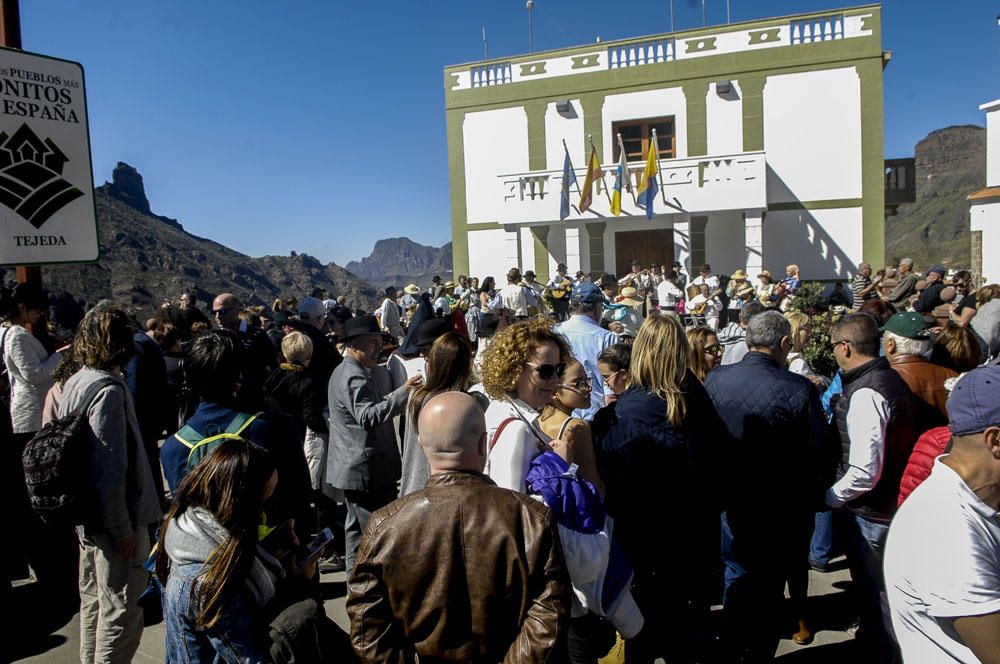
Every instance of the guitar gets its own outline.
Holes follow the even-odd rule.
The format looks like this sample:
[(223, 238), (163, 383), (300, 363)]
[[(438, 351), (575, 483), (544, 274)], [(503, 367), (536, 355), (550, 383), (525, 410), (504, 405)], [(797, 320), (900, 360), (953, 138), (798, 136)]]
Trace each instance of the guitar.
[(566, 299), (570, 294), (572, 290), (572, 281), (567, 277), (560, 281), (557, 288), (550, 289), (553, 299), (559, 300)]

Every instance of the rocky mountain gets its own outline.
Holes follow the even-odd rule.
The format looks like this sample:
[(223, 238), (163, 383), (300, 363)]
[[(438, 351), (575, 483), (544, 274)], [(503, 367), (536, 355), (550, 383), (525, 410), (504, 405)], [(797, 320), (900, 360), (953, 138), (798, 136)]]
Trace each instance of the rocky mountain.
[(352, 261), (345, 266), (347, 270), (372, 284), (380, 290), (389, 285), (394, 285), (400, 288), (411, 282), (423, 286), (428, 286), (433, 275), (439, 275), (445, 280), (452, 279), (452, 246), (450, 242), (439, 248), (422, 245), (404, 237), (384, 239), (377, 241), (371, 254), (360, 261)]
[(886, 219), (886, 261), (894, 262), (903, 257), (912, 257), (919, 269), (937, 264), (957, 268), (969, 268), (970, 262), (969, 202), (965, 200), (967, 195), (985, 186), (986, 129), (971, 124), (944, 128), (932, 132), (916, 145), (916, 202), (899, 206), (897, 214)]
[[(250, 257), (214, 241), (190, 234), (175, 220), (153, 214), (145, 194), (142, 177), (133, 167), (119, 162), (110, 182), (95, 190), (102, 258), (95, 264), (44, 267), (43, 272), (44, 285), (55, 297), (65, 299), (67, 294), (89, 305), (105, 297), (132, 306), (145, 315), (167, 298), (175, 300), (183, 289), (193, 289), (205, 310), (219, 292), (233, 292), (245, 303), (270, 305), (276, 297), (303, 297), (316, 288), (325, 288), (332, 295), (346, 295), (354, 307), (370, 310), (377, 305), (375, 289), (334, 263), (324, 264), (312, 256), (292, 252), (290, 256)], [(0, 279), (7, 281), (13, 278), (13, 270), (0, 271)]]

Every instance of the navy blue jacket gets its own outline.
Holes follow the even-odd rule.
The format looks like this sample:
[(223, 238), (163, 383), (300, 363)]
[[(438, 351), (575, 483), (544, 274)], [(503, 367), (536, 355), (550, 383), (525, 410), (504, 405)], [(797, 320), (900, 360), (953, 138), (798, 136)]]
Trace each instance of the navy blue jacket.
[(822, 508), (824, 491), (827, 485), (824, 469), (830, 456), (824, 435), (825, 421), (817, 390), (807, 378), (789, 371), (765, 353), (750, 352), (738, 363), (718, 367), (708, 374), (705, 386), (730, 433), (738, 441), (730, 461), (739, 472), (734, 474), (735, 490), (745, 498), (734, 503), (738, 512), (743, 505), (759, 512), (772, 514), (776, 523), (793, 512), (811, 512)]

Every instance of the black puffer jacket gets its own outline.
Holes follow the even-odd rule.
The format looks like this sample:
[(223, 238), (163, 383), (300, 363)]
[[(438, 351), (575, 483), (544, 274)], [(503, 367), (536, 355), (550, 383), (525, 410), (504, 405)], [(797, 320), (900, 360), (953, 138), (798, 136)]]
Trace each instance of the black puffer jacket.
[(765, 353), (750, 352), (738, 363), (718, 367), (707, 375), (705, 386), (729, 431), (739, 442), (734, 450), (732, 462), (739, 471), (733, 475), (741, 486), (737, 494), (754, 497), (753, 502), (758, 509), (764, 503), (777, 517), (793, 508), (812, 512), (822, 508), (824, 492), (832, 476), (831, 451), (824, 448), (824, 420), (817, 390), (807, 378), (787, 370)]
[(328, 423), (323, 413), (326, 393), (325, 389), (317, 389), (313, 377), (299, 365), (285, 363), (271, 373), (265, 384), (268, 408), (286, 415), (294, 421), (299, 430), (299, 438), (304, 440), (306, 427), (317, 433), (328, 433)]

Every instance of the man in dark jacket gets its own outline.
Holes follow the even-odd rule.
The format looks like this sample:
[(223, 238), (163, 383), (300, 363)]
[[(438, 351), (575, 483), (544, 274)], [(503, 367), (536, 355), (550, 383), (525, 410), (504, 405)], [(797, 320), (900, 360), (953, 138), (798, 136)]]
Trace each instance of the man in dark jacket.
[(939, 266), (933, 267), (927, 272), (925, 279), (925, 287), (913, 305), (914, 310), (920, 313), (929, 314), (937, 307), (944, 303), (941, 297), (941, 293), (945, 287), (943, 280), (945, 275), (945, 269)]
[[(730, 460), (738, 472), (731, 473), (740, 483), (725, 516), (731, 541), (724, 551), (727, 566), (725, 603), (728, 645), (737, 656), (749, 655), (752, 660), (770, 658), (776, 649), (785, 582), (788, 578), (793, 601), (805, 599), (808, 570), (808, 550), (815, 510), (822, 504), (824, 485), (822, 478), (822, 409), (816, 389), (808, 378), (786, 371), (787, 356), (792, 347), (790, 323), (778, 311), (766, 311), (751, 318), (747, 325), (746, 341), (749, 351), (739, 363), (719, 367), (707, 375), (706, 388), (732, 435), (738, 440)], [(792, 638), (803, 645), (813, 637), (800, 612), (799, 631)]]
[(881, 661), (892, 661), (894, 647), (891, 636), (885, 631), (882, 609), (885, 588), (882, 567), (882, 554), (891, 519), (897, 508), (900, 481), (916, 439), (914, 428), (915, 410), (912, 394), (904, 381), (879, 354), (879, 330), (874, 319), (865, 314), (851, 314), (838, 321), (831, 330), (831, 344), (841, 372), (844, 389), (831, 403), (835, 423), (841, 446), (841, 458), (833, 485), (826, 492), (826, 504), (832, 508), (843, 508), (835, 516), (845, 538), (845, 547), (853, 581), (860, 622), (859, 640), (866, 641)]
[(375, 512), (367, 524), (354, 571), (349, 580), (347, 606), (353, 646), (363, 662), (412, 661), (414, 654), (422, 661), (546, 663), (569, 616), (569, 583), (554, 517), (544, 505), (513, 491), (499, 488), (482, 473), (487, 456), (485, 420), (481, 408), (470, 395), (448, 391), (426, 402), (419, 416), (419, 440), (432, 472), (426, 487)]

